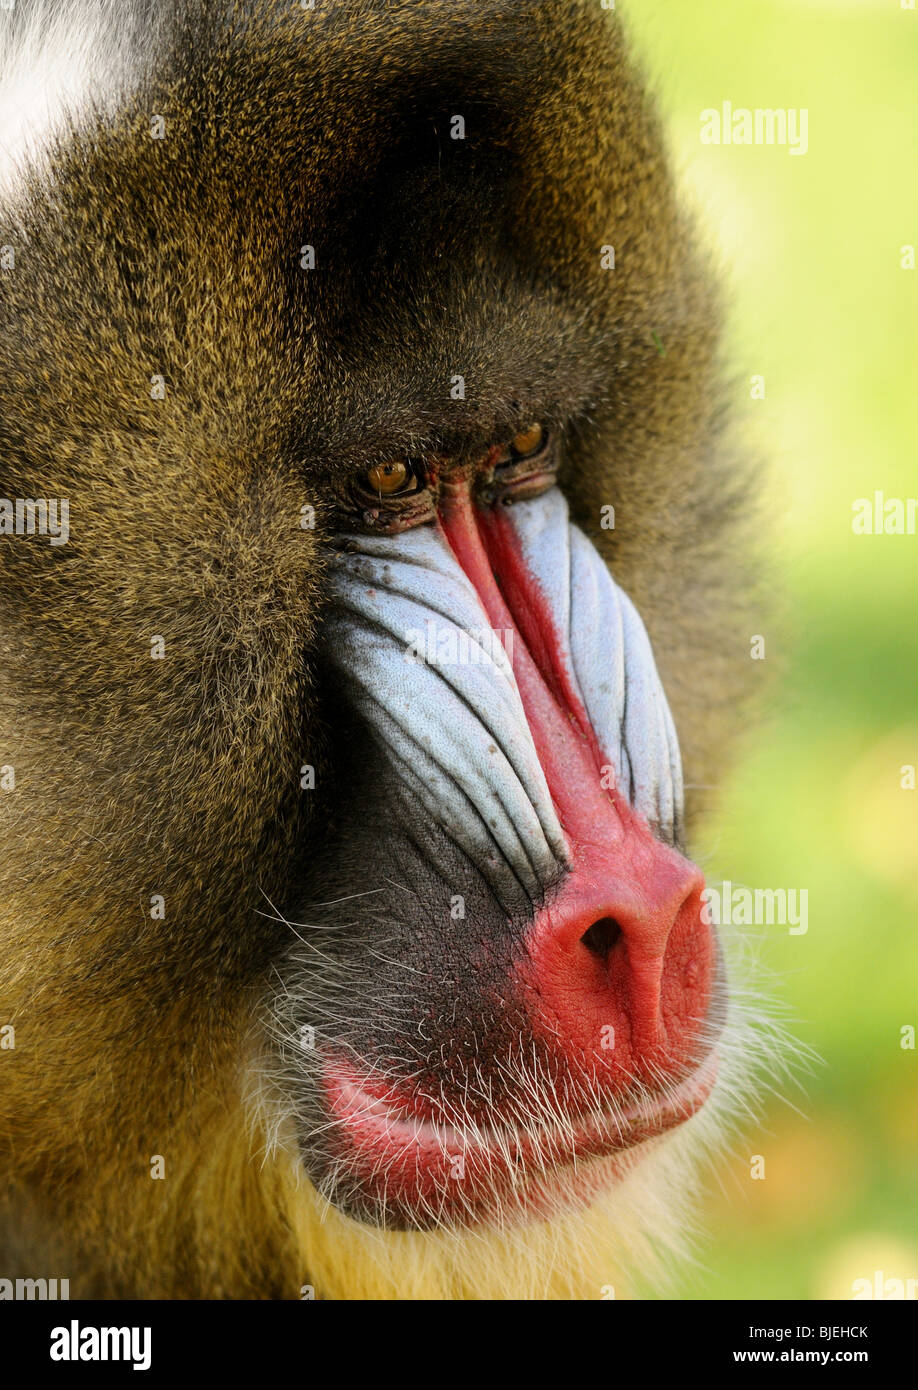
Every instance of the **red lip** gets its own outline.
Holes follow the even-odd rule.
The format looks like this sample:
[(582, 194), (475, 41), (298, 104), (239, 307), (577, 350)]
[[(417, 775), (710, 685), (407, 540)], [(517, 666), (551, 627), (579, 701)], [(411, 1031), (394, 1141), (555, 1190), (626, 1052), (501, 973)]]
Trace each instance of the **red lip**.
[(574, 1200), (588, 1200), (629, 1166), (622, 1156), (684, 1122), (699, 1110), (712, 1091), (718, 1071), (716, 1053), (711, 1054), (673, 1090), (646, 1103), (572, 1119), (562, 1124), (524, 1130), (506, 1126), (469, 1125), (465, 1133), (404, 1102), (390, 1086), (362, 1077), (348, 1064), (335, 1058), (325, 1065), (325, 1093), (335, 1122), (333, 1148), (367, 1198), (411, 1219), (419, 1212), (436, 1212), (437, 1220), (453, 1214), (485, 1217), (492, 1206), (506, 1207), (508, 1197), (535, 1213), (550, 1196), (567, 1195)]

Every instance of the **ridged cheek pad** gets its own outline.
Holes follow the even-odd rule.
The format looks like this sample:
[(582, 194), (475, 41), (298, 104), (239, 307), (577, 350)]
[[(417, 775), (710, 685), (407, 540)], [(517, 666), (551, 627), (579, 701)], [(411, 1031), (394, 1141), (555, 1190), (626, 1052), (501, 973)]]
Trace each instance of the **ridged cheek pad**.
[[(442, 525), (429, 525), (392, 536), (346, 536), (333, 556), (330, 650), (355, 704), (425, 808), (443, 822), (476, 862), (503, 852), (530, 884), (565, 857), (564, 844), (509, 657), (520, 633), (498, 625), (497, 639), (481, 597), (452, 549)], [(556, 660), (585, 716), (609, 773), (605, 777), (665, 841), (681, 834), (682, 776), (678, 742), (643, 621), (590, 542), (568, 519), (567, 502), (557, 488), (545, 495), (502, 510), (500, 520), (512, 533), (556, 638)]]
[[(334, 558), (330, 647), (356, 711), (367, 722), (418, 808), (442, 827), (501, 895), (501, 881), (511, 872), (534, 904), (525, 968), (535, 1026), (556, 1032), (560, 1020), (570, 1048), (594, 1051), (600, 1032), (610, 1024), (628, 1041), (627, 1052), (659, 1052), (673, 1033), (667, 1015), (680, 1016), (679, 1033), (705, 1004), (714, 960), (710, 935), (699, 921), (701, 874), (671, 847), (681, 828), (682, 780), (677, 738), (643, 622), (589, 541), (570, 521), (564, 496), (555, 488), (538, 498), (487, 511), (478, 509), (466, 492), (452, 495), (434, 524), (387, 537), (347, 536)], [(607, 962), (587, 955), (581, 937), (599, 919), (615, 920), (623, 945)], [(627, 1057), (618, 1046), (602, 1060), (620, 1071)]]

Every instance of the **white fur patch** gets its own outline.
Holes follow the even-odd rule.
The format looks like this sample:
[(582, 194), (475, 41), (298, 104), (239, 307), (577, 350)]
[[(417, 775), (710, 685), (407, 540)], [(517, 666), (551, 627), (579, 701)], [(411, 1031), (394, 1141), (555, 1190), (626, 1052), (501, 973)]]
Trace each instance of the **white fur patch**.
[(28, 168), (47, 173), (47, 156), (58, 136), (114, 111), (130, 97), (130, 93), (149, 66), (161, 26), (160, 7), (123, 0), (15, 0), (10, 9), (0, 7), (0, 196), (11, 196)]

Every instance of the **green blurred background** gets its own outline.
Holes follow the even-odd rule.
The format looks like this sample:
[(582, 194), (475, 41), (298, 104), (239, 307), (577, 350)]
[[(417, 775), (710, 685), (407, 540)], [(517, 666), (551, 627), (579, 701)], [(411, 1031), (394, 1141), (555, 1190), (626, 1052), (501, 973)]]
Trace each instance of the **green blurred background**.
[[(808, 888), (809, 931), (798, 937), (779, 927), (749, 928), (792, 1016), (794, 1030), (825, 1062), (767, 1111), (721, 1166), (696, 1264), (678, 1276), (679, 1298), (850, 1298), (855, 1277), (918, 1278), (918, 1052), (900, 1047), (900, 1028), (918, 1024), (918, 792), (901, 788), (900, 767), (918, 762), (918, 536), (852, 534), (852, 502), (881, 488), (888, 497), (918, 497), (918, 271), (901, 268), (901, 246), (918, 244), (918, 14), (888, 0), (619, 0), (619, 7), (662, 103), (677, 169), (728, 272), (731, 312), (727, 357), (749, 434), (770, 464), (766, 539), (785, 595), (786, 621), (763, 621), (767, 657), (786, 664), (785, 674), (697, 846), (709, 875), (752, 886)], [(701, 145), (699, 113), (726, 100), (747, 107), (809, 109), (809, 151), (801, 158), (780, 147)], [(758, 372), (766, 378), (766, 399), (750, 401), (748, 379)], [(757, 1153), (766, 1160), (765, 1180), (751, 1180), (749, 1159)]]

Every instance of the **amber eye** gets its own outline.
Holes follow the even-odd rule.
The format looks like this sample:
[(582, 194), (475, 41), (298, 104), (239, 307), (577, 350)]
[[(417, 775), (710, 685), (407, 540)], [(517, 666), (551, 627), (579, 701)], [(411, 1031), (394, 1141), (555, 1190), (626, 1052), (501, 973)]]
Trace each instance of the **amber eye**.
[(515, 436), (510, 443), (513, 454), (517, 457), (524, 457), (537, 453), (542, 447), (546, 436), (546, 432), (543, 426), (537, 422), (532, 424)]
[(393, 495), (403, 490), (412, 478), (412, 474), (407, 464), (400, 460), (396, 460), (371, 467), (367, 470), (366, 481), (371, 491), (381, 495)]

